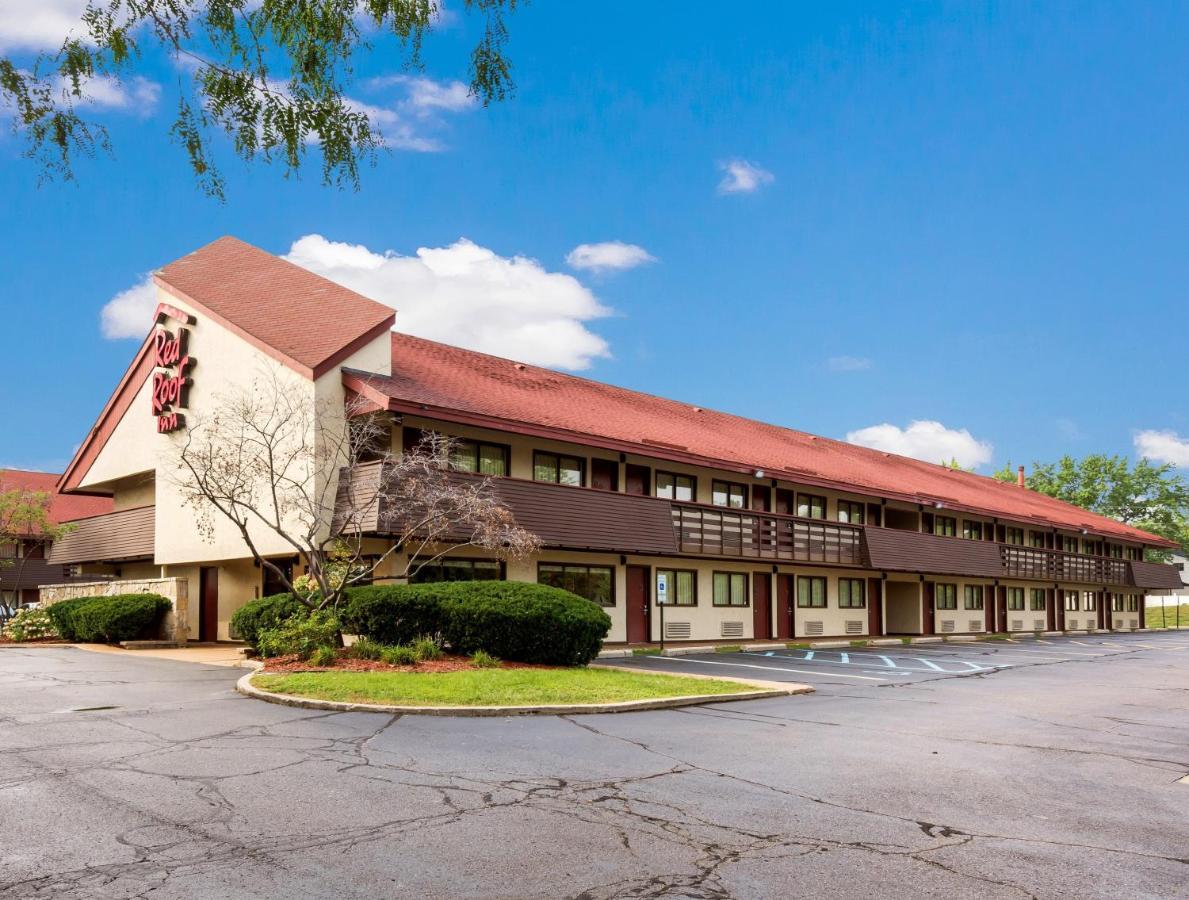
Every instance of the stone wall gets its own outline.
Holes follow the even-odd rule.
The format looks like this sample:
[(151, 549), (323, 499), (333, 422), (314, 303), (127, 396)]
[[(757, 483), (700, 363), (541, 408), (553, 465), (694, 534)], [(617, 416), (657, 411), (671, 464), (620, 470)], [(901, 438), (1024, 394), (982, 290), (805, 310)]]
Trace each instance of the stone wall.
[(142, 579), (112, 580), (43, 585), (40, 594), (42, 605), (47, 606), (63, 600), (85, 597), (109, 596), (121, 594), (152, 593), (161, 595), (171, 601), (171, 609), (166, 615), (161, 627), (161, 640), (188, 641), (188, 580), (184, 578), (147, 578)]

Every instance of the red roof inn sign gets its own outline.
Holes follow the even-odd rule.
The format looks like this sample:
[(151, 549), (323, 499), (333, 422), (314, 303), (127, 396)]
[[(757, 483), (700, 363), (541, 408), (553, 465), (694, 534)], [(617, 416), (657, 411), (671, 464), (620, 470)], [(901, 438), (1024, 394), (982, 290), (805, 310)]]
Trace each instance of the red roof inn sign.
[[(188, 387), (191, 381), (188, 373), (197, 363), (187, 352), (189, 332), (194, 320), (189, 314), (168, 304), (161, 303), (157, 307), (153, 340), (154, 365), (151, 396), (152, 414), (157, 418), (157, 433), (169, 433), (185, 427), (184, 416), (177, 410), (186, 408)], [(165, 324), (171, 319), (177, 322), (176, 333), (166, 329)]]

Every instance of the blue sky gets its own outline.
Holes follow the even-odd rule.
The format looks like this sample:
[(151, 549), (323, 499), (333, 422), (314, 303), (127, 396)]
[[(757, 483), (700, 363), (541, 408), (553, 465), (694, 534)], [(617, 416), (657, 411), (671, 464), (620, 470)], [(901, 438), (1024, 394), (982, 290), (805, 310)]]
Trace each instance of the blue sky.
[[(314, 168), (297, 181), (261, 164), (245, 166), (220, 148), (229, 200), (221, 206), (196, 190), (180, 150), (166, 139), (179, 73), (167, 60), (148, 58), (143, 76), (94, 111), (111, 129), (115, 156), (80, 163), (77, 184), (42, 184), (13, 137), (0, 138), (5, 317), (0, 465), (64, 466), (130, 359), (136, 340), (103, 337), (100, 311), (154, 268), (228, 232), (279, 254), (302, 238), (300, 260), (397, 305), (397, 323), (432, 337), (582, 371), (584, 375), (837, 438), (859, 431), (863, 440), (933, 459), (954, 450), (987, 472), (1006, 463), (1101, 451), (1147, 454), (1189, 465), (1184, 333), (1189, 139), (1189, 7), (1177, 4), (994, 5), (790, 4), (687, 4), (575, 4), (538, 0), (509, 19), (518, 93), (489, 110), (461, 103), (450, 82), (462, 77), (473, 28), (461, 17), (428, 39), (424, 82), (403, 80), (382, 54), (366, 62), (354, 93), (402, 147), (383, 154), (358, 193), (321, 187)], [(0, 12), (0, 50), (24, 58), (43, 37), (17, 13)], [(608, 241), (638, 246), (634, 267), (574, 268), (586, 258), (632, 262), (621, 248), (574, 249)]]

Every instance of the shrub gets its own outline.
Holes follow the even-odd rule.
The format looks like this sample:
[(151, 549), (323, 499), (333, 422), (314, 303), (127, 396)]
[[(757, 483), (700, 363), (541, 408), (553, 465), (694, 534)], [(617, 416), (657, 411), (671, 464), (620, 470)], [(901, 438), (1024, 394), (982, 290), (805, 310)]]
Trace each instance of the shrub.
[(289, 594), (278, 594), (251, 600), (233, 614), (231, 620), (232, 629), (243, 640), (259, 650), (257, 642), (260, 631), (276, 628), (286, 621), (298, 616), (308, 616), (311, 609)]
[(352, 658), (375, 661), (381, 659), (385, 647), (378, 642), (366, 637), (360, 637), (346, 651), (346, 655)]
[(269, 657), (296, 654), (301, 660), (308, 660), (320, 648), (334, 648), (338, 640), (340, 625), (336, 618), (326, 612), (315, 612), (307, 615), (297, 615), (272, 628), (266, 628), (257, 634), (257, 646), (262, 656)]
[(414, 641), (411, 645), (419, 660), (424, 661), (440, 659), (443, 655), (442, 641), (438, 638), (429, 636), (424, 636)]
[(47, 609), (34, 609), (29, 608), (20, 610), (5, 624), (4, 633), (14, 641), (26, 641), (59, 637)]
[(470, 660), (473, 665), (478, 668), (499, 668), (502, 664), (500, 660), (483, 650), (477, 650), (471, 655)]
[(60, 636), (70, 641), (111, 642), (131, 640), (155, 633), (162, 618), (172, 605), (168, 599), (156, 594), (140, 593), (74, 599), (59, 602), (48, 607), (47, 611)]
[(404, 645), (396, 645), (383, 648), (382, 658), (385, 663), (398, 666), (410, 666), (415, 665), (420, 661), (417, 653), (412, 647)]
[(334, 665), (337, 660), (337, 654), (334, 648), (327, 646), (316, 648), (311, 655), (309, 660), (313, 665), (321, 667), (329, 667)]
[(610, 627), (610, 619), (598, 605), (563, 590), (533, 583), (490, 581), (411, 585), (372, 586), (349, 591), (343, 619), (350, 630), (388, 644), (410, 643), (425, 634), (439, 634), (454, 651), (469, 655), (480, 649), (502, 659), (558, 665), (584, 665), (596, 656)]

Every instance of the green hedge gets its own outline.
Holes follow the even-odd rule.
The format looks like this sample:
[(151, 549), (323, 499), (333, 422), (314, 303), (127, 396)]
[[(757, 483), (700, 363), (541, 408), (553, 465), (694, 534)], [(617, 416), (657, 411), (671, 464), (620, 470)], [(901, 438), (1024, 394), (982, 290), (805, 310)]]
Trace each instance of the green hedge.
[(232, 614), (231, 627), (240, 639), (255, 647), (262, 631), (275, 629), (287, 620), (300, 615), (309, 615), (309, 608), (289, 594), (278, 594), (251, 600)]
[(155, 636), (159, 625), (166, 612), (171, 608), (171, 601), (157, 594), (141, 593), (70, 599), (51, 605), (46, 609), (57, 631), (65, 640), (91, 642), (115, 642)]

